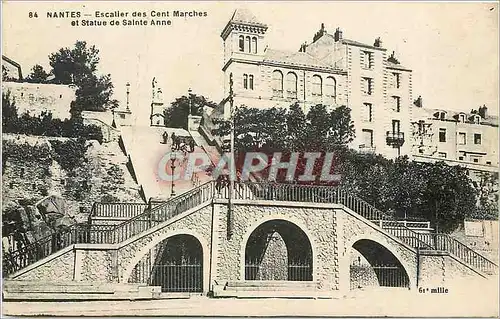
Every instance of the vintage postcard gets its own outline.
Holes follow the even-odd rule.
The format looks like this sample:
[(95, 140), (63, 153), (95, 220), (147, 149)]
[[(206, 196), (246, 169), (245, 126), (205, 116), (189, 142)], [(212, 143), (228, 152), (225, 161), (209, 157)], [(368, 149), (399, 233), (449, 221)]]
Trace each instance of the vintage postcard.
[(98, 1), (58, 2), (2, 1), (2, 316), (107, 316), (408, 317), (498, 317), (498, 191), (499, 7), (497, 2), (280, 2)]

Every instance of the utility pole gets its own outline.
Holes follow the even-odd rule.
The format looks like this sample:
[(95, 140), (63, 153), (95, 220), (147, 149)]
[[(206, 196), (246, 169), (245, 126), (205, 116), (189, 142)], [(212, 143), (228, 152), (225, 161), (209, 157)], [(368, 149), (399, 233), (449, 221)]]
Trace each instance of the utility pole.
[(189, 115), (192, 115), (192, 91), (190, 87), (188, 90), (189, 106)]
[(234, 181), (233, 175), (234, 159), (234, 111), (233, 106), (234, 108), (233, 89), (233, 78), (231, 72), (229, 82), (229, 98), (228, 98), (230, 105), (230, 149), (231, 155), (229, 171), (229, 193), (228, 204), (227, 227), (227, 236), (230, 240), (232, 233), (232, 219), (233, 203)]

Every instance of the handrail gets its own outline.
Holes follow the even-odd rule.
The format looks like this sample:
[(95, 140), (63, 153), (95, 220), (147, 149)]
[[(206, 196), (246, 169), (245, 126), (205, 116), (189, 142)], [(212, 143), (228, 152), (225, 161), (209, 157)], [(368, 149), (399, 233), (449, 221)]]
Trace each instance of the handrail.
[[(442, 234), (417, 233), (358, 197), (351, 194), (339, 187), (284, 184), (261, 182), (235, 182), (235, 189), (233, 193), (236, 199), (289, 201), (323, 203), (337, 203), (345, 206), (370, 221), (383, 221), (382, 225), (384, 230), (416, 249), (445, 250), (473, 267), (487, 273), (494, 271), (498, 266), (485, 257), (471, 249), (459, 241), (448, 235)], [(217, 184), (213, 181), (209, 181), (193, 189), (156, 206), (148, 208), (142, 213), (128, 220), (117, 225), (74, 225), (68, 229), (43, 238), (36, 242), (4, 255), (4, 276), (23, 268), (51, 254), (72, 244), (81, 243), (119, 243), (151, 228), (179, 214), (216, 197), (228, 200), (229, 190), (228, 185)]]

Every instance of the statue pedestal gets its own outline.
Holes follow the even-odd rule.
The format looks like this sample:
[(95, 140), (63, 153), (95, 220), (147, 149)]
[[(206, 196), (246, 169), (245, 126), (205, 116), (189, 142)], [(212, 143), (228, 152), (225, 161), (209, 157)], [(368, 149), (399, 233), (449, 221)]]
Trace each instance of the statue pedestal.
[(202, 116), (190, 115), (188, 115), (188, 131), (198, 131), (201, 121)]

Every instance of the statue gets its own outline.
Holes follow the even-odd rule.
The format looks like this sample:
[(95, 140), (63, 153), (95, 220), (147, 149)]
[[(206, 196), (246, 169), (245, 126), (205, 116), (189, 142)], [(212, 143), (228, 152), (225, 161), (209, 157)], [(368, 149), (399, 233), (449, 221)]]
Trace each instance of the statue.
[(162, 136), (163, 138), (163, 144), (167, 144), (168, 142), (168, 132), (165, 131)]
[(154, 102), (156, 95), (155, 87), (156, 89), (157, 82), (155, 77), (153, 77), (152, 82), (152, 98)]

